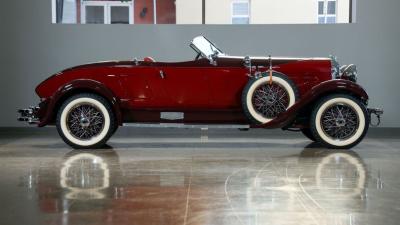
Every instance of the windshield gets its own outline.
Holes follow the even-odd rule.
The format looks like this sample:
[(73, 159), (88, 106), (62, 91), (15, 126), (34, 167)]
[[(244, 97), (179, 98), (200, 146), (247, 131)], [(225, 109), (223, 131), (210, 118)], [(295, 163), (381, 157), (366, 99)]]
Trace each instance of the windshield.
[(190, 46), (199, 54), (206, 58), (211, 59), (213, 55), (224, 55), (224, 53), (219, 49), (211, 42), (203, 36), (199, 36), (195, 38), (194, 38), (191, 43)]

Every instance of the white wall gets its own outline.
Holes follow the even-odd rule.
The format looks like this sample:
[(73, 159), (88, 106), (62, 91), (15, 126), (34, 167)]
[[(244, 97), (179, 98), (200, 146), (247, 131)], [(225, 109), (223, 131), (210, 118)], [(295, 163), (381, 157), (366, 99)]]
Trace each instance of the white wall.
[[(318, 0), (250, 0), (250, 24), (297, 24), (318, 23)], [(232, 4), (233, 0), (206, 0), (206, 24), (231, 24), (232, 18)], [(176, 0), (177, 10), (177, 24), (201, 24), (202, 20), (202, 13), (201, 0)], [(337, 0), (337, 23), (348, 23), (349, 19), (349, 0)]]
[(308, 23), (317, 23), (318, 7), (318, 0), (251, 0), (251, 23), (258, 24), (282, 24)]
[(337, 0), (337, 23), (348, 23), (349, 21), (349, 11), (350, 9), (349, 0)]
[(232, 0), (206, 0), (206, 24), (231, 24), (231, 4)]
[(176, 3), (176, 23), (179, 24), (202, 24), (202, 0), (176, 0), (175, 5)]

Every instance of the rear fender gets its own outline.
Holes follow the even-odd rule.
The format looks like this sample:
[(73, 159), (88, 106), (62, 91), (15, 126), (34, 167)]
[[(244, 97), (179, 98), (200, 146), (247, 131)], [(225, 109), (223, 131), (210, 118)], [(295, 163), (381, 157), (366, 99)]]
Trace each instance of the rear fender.
[(341, 93), (345, 93), (350, 94), (360, 99), (366, 103), (369, 98), (366, 92), (361, 86), (356, 83), (346, 80), (338, 79), (333, 80), (329, 80), (321, 83), (315, 86), (310, 90), (303, 95), (298, 102), (296, 102), (293, 106), (273, 120), (267, 123), (259, 125), (251, 126), (253, 127), (266, 128), (280, 128), (288, 126), (296, 117), (300, 111), (322, 97), (330, 94)]
[(61, 87), (51, 96), (49, 100), (46, 108), (46, 112), (43, 118), (38, 125), (40, 127), (45, 126), (53, 122), (55, 116), (59, 107), (65, 99), (75, 94), (81, 93), (86, 91), (92, 93), (97, 94), (105, 98), (110, 102), (115, 114), (118, 124), (122, 126), (122, 116), (119, 104), (119, 100), (110, 89), (100, 82), (94, 80), (86, 79), (78, 79), (80, 80), (75, 80)]

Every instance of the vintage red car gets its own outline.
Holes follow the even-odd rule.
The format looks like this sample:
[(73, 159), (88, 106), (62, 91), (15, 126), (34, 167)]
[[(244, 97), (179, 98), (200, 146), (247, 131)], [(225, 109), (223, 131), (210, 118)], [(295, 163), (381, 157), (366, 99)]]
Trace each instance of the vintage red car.
[(148, 56), (143, 60), (101, 62), (83, 65), (67, 69), (52, 76), (37, 86), (36, 91), (41, 100), (39, 106), (20, 110), (19, 120), (37, 124), (41, 127), (55, 124), (60, 135), (66, 143), (75, 148), (98, 148), (105, 144), (119, 126), (132, 124), (145, 126), (182, 127), (271, 128), (300, 131), (311, 140), (319, 142), (331, 148), (351, 148), (360, 142), (367, 132), (372, 114), (379, 116), (383, 111), (376, 108), (367, 108), (368, 96), (364, 89), (356, 83), (357, 77), (356, 67), (352, 65), (340, 67), (335, 58), (295, 58), (232, 56), (226, 54), (202, 35), (193, 39), (190, 45), (197, 54), (194, 60), (183, 62), (157, 62)]

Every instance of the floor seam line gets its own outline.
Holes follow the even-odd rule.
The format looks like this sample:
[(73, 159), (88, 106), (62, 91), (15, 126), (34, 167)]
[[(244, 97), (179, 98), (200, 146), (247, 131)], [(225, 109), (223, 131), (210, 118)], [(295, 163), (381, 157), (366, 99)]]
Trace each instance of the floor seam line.
[(190, 175), (188, 187), (187, 194), (186, 203), (186, 207), (185, 212), (184, 221), (183, 225), (186, 225), (187, 223), (188, 210), (189, 206), (189, 200), (191, 188), (192, 178), (193, 162), (193, 161), (192, 159), (192, 163), (190, 171)]

